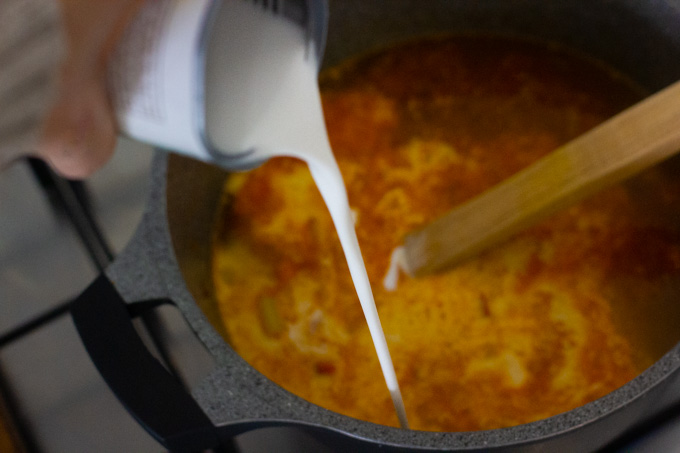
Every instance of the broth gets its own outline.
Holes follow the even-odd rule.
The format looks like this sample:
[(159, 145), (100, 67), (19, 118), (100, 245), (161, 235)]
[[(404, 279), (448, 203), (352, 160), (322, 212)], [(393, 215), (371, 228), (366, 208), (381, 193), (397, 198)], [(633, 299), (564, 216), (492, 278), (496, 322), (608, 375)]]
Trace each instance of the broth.
[[(655, 335), (655, 324), (641, 314), (655, 302), (663, 310), (680, 291), (680, 238), (674, 216), (651, 215), (680, 208), (680, 188), (666, 181), (656, 168), (628, 183), (608, 190), (516, 236), (513, 240), (446, 273), (419, 279), (402, 278), (394, 293), (380, 286), (392, 252), (404, 235), (505, 178), (640, 99), (642, 94), (623, 78), (596, 63), (550, 46), (495, 37), (450, 37), (411, 42), (363, 56), (322, 73), (320, 84), (329, 138), (344, 179), (355, 216), (358, 237), (412, 427), (425, 430), (458, 431), (500, 428), (533, 421), (572, 409), (619, 388), (660, 357), (678, 339), (673, 316), (658, 316), (671, 335)], [(230, 176), (225, 186), (222, 212), (213, 243), (213, 275), (220, 312), (232, 347), (254, 367), (295, 394), (334, 411), (376, 423), (399, 426), (333, 224), (306, 166), (295, 159), (275, 158), (254, 171)]]

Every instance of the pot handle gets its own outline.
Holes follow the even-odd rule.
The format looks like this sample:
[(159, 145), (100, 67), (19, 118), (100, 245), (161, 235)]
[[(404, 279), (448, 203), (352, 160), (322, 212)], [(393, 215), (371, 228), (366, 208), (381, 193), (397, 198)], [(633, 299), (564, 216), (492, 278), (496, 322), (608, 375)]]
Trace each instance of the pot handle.
[(113, 284), (102, 274), (72, 303), (71, 314), (77, 330), (91, 359), (108, 386), (131, 414), (156, 440), (171, 451), (200, 451), (220, 445), (216, 428), (191, 396), (175, 377), (169, 373), (147, 349), (133, 326), (127, 304), (118, 293)]

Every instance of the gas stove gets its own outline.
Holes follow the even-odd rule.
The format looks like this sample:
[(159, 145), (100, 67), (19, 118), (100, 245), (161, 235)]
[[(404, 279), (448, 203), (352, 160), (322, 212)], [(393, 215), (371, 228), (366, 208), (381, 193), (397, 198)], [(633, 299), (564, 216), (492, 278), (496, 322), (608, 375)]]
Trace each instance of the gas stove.
[[(163, 451), (163, 447), (132, 419), (101, 379), (84, 349), (68, 314), (69, 302), (87, 286), (128, 242), (141, 218), (145, 203), (152, 149), (122, 139), (112, 162), (85, 183), (70, 183), (54, 176), (45, 166), (37, 162), (20, 162), (0, 174), (0, 350), (0, 394), (25, 451), (39, 453), (88, 451), (107, 452), (136, 451)], [(212, 368), (212, 360), (175, 310), (167, 306), (136, 321), (136, 325), (153, 353), (190, 389)], [(619, 440), (606, 451), (614, 452), (680, 452), (680, 404), (676, 403), (641, 430)], [(225, 451), (260, 452), (328, 451), (303, 433), (279, 428), (267, 428), (239, 436)]]

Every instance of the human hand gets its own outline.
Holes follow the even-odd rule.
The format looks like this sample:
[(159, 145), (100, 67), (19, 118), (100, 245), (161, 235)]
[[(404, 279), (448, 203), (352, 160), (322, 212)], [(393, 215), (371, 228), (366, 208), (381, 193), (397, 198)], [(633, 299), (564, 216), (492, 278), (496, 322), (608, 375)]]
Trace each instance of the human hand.
[(67, 51), (65, 60), (60, 70), (57, 97), (46, 117), (36, 152), (62, 175), (71, 178), (84, 178), (102, 166), (110, 158), (116, 143), (117, 127), (112, 105), (108, 95), (106, 77), (108, 60), (122, 33), (144, 0), (59, 0), (66, 33)]

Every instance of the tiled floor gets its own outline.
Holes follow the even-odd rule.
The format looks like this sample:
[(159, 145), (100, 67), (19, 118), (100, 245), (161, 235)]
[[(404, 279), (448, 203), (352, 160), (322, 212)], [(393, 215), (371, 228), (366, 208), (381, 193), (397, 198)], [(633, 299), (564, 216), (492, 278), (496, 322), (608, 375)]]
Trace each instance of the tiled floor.
[[(7, 379), (39, 452), (51, 453), (96, 452), (159, 452), (164, 450), (125, 411), (101, 380), (84, 351), (69, 317), (65, 316), (0, 350), (0, 371)], [(75, 296), (93, 280), (97, 272), (68, 223), (56, 219), (27, 166), (18, 164), (0, 174), (0, 334), (41, 312)], [(144, 204), (151, 153), (149, 148), (123, 140), (114, 160), (88, 182), (93, 191), (95, 208), (106, 235), (115, 250), (119, 251), (128, 241), (140, 219)], [(243, 452), (278, 452), (321, 451), (320, 447), (288, 432), (274, 434), (270, 431), (250, 433), (239, 440)], [(626, 448), (625, 452), (680, 452), (680, 420), (676, 419), (650, 437)], [(191, 368), (197, 370), (192, 379), (199, 377), (204, 363), (196, 363), (195, 341), (181, 326), (182, 320), (172, 314), (166, 314), (173, 350), (179, 356), (193, 360)]]

